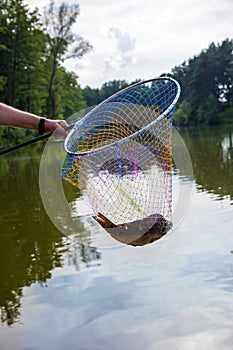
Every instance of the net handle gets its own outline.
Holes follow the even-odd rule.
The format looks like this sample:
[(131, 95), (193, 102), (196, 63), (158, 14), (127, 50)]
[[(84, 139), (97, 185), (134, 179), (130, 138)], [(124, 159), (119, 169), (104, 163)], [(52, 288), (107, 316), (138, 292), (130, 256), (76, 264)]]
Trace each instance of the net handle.
[[(48, 133), (41, 135), (29, 140), (19, 144), (17, 144), (8, 148), (6, 148), (2, 150), (0, 150), (0, 156), (8, 153), (13, 151), (27, 146), (38, 142), (42, 140), (46, 139), (53, 135), (54, 132), (49, 132), (51, 133)], [(67, 130), (71, 130), (74, 126), (76, 124), (71, 124), (65, 129)]]

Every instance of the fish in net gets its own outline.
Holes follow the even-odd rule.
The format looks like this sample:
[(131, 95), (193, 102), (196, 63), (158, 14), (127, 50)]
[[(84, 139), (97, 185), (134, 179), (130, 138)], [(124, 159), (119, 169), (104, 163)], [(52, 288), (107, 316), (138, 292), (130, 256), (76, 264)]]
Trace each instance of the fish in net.
[(88, 199), (93, 211), (93, 218), (113, 237), (123, 243), (134, 245), (143, 245), (154, 241), (162, 237), (170, 230), (172, 221), (172, 118), (175, 106), (180, 94), (180, 86), (175, 80), (169, 77), (161, 77), (133, 85), (115, 94), (95, 107), (85, 116), (77, 122), (65, 141), (64, 147), (67, 153), (62, 172), (62, 177), (73, 185), (79, 188)]

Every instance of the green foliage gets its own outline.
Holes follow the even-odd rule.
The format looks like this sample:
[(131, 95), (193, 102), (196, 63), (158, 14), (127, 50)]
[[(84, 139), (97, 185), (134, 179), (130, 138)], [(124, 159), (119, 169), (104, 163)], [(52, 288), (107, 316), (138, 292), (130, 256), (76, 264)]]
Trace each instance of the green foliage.
[(107, 98), (120, 90), (128, 86), (127, 82), (124, 80), (112, 80), (114, 81), (107, 82), (102, 85), (100, 92), (100, 96), (101, 100), (103, 100)]
[(222, 112), (220, 113), (219, 118), (222, 124), (223, 123), (233, 123), (233, 107), (229, 107), (231, 108), (226, 109)]
[(0, 126), (0, 147), (4, 148), (12, 146), (18, 143), (20, 143), (32, 138), (33, 136), (35, 137), (39, 135), (34, 131), (29, 131), (24, 129), (7, 127)]
[(63, 68), (60, 67), (57, 71), (56, 78), (54, 82), (54, 92), (57, 103), (57, 113), (60, 117), (67, 118), (75, 112), (83, 109), (87, 106), (83, 96), (82, 91), (80, 87), (77, 82), (77, 77), (73, 72), (68, 72)]
[(42, 31), (37, 10), (30, 12), (26, 6), (24, 6), (21, 0), (5, 0), (2, 4), (0, 15), (0, 25), (1, 29), (0, 50), (1, 63), (0, 70), (0, 100), (14, 106), (38, 113), (40, 112), (40, 104), (43, 100), (43, 74), (41, 74), (42, 66), (44, 55), (43, 53), (46, 45), (45, 36)]
[(75, 23), (79, 14), (79, 4), (69, 4), (64, 2), (58, 7), (55, 6), (55, 2), (51, 0), (49, 5), (45, 12), (45, 20), (47, 36), (48, 40), (47, 45), (48, 62), (49, 72), (49, 83), (48, 88), (49, 96), (47, 114), (50, 114), (52, 118), (56, 118), (59, 114), (56, 88), (57, 72), (59, 68), (60, 62), (62, 62), (66, 59), (73, 58), (80, 58), (92, 49), (91, 45), (81, 37), (72, 32), (72, 27)]
[(190, 105), (188, 101), (184, 100), (184, 101), (180, 103), (174, 113), (174, 121), (175, 125), (186, 126), (189, 124), (190, 111), (191, 111)]
[(101, 102), (100, 91), (98, 88), (92, 88), (88, 86), (86, 86), (83, 90), (83, 95), (87, 104), (88, 108), (89, 107), (93, 106)]
[(209, 125), (218, 123), (219, 118), (218, 117), (218, 104), (216, 98), (212, 95), (214, 94), (209, 94), (209, 95), (206, 99), (202, 101), (198, 108), (197, 113), (197, 119), (198, 123), (203, 123)]
[(185, 118), (187, 125), (200, 123), (211, 124), (219, 122), (219, 112), (225, 108), (231, 107), (233, 103), (233, 69), (232, 65), (233, 59), (233, 40), (226, 39), (220, 44), (216, 45), (212, 42), (207, 49), (202, 51), (199, 55), (195, 56), (172, 70), (173, 76), (175, 78), (181, 83), (182, 89), (182, 97), (181, 101), (187, 101), (190, 106), (190, 112), (187, 123), (187, 116), (183, 115), (180, 110), (176, 117), (177, 124), (183, 124)]
[(99, 103), (107, 98), (111, 96), (115, 93), (127, 87), (128, 86), (133, 84), (139, 81), (140, 80), (137, 80), (129, 84), (124, 80), (114, 80), (112, 81), (106, 82), (102, 85), (100, 89), (97, 88), (93, 89), (88, 86), (84, 88), (83, 93), (83, 95), (86, 101), (88, 107), (93, 106)]

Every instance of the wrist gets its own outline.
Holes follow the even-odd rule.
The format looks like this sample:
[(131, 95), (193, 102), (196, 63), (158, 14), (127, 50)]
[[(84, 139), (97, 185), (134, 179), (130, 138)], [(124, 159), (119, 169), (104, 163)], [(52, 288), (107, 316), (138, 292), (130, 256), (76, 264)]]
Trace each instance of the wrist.
[(47, 119), (43, 118), (40, 118), (39, 120), (38, 127), (38, 131), (40, 135), (43, 135), (45, 131), (45, 120)]

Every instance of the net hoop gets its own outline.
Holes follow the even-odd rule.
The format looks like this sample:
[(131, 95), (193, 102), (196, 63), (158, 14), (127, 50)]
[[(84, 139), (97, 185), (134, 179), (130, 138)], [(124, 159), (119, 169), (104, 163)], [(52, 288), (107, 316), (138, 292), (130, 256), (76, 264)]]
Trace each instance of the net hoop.
[[(69, 133), (64, 142), (64, 149), (69, 155), (74, 156), (84, 156), (89, 154), (93, 154), (101, 150), (115, 145), (125, 141), (126, 140), (134, 137), (142, 132), (147, 130), (153, 125), (158, 122), (172, 111), (176, 104), (180, 96), (181, 92), (181, 88), (179, 83), (174, 79), (170, 77), (165, 76), (163, 77), (158, 77), (153, 79), (149, 79), (141, 82), (136, 83), (121, 90), (117, 92), (108, 98), (103, 101), (95, 107), (89, 112), (80, 120), (75, 123), (74, 127), (70, 133)], [(119, 140), (114, 140), (109, 144), (98, 147), (87, 151), (83, 151), (75, 152), (70, 150), (68, 146), (69, 141), (73, 134), (77, 129), (82, 128), (83, 123), (90, 118), (93, 118), (93, 116), (103, 105), (108, 103), (115, 98), (120, 95), (126, 92), (139, 86), (154, 82), (159, 80), (162, 81), (169, 81), (173, 82), (176, 88), (176, 92), (175, 96), (169, 106), (155, 119), (149, 123), (145, 127), (141, 127), (140, 129), (125, 137), (123, 137)]]

